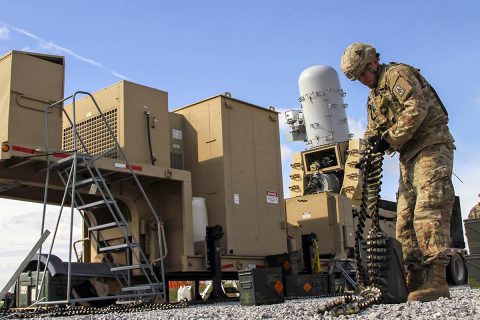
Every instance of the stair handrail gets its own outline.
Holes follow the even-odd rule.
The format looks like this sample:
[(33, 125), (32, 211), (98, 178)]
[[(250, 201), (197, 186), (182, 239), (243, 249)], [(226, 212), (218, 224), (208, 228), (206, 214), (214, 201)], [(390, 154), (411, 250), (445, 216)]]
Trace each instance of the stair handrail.
[[(156, 222), (159, 245), (159, 250), (160, 258), (153, 261), (160, 260), (162, 281), (164, 287), (163, 294), (165, 299), (166, 292), (165, 288), (164, 259), (168, 251), (166, 246), (164, 234), (162, 234), (162, 226), (163, 222), (153, 207), (129, 161), (119, 144), (117, 138), (104, 115), (93, 95), (85, 91), (78, 91), (71, 95), (53, 103), (45, 109), (45, 152), (47, 159), (47, 169), (51, 166), (50, 161), (48, 130), (49, 127), (48, 118), (49, 113), (56, 107), (63, 112), (72, 126), (73, 142), (73, 148), (72, 152), (74, 157), (77, 157), (77, 140), (78, 138), (84, 152), (88, 153), (88, 148), (77, 132), (76, 119), (76, 103), (77, 95), (85, 95), (90, 98), (114, 142), (115, 146), (118, 150), (122, 159), (126, 164), (126, 168), (130, 173), (135, 181), (148, 207)], [(50, 177), (50, 170), (47, 170), (44, 195), (44, 204), (42, 218), (41, 231), (43, 232), (45, 225), (46, 206), (48, 193), (48, 188)], [(72, 218), (70, 229), (70, 237), (68, 271), (69, 275), (66, 288), (70, 287), (71, 260), (73, 219)], [(73, 121), (68, 115), (62, 103), (72, 98)], [(75, 181), (76, 175), (76, 166), (75, 163), (72, 167), (74, 173), (73, 178)], [(75, 191), (74, 180), (72, 188), (72, 198), (74, 198)], [(114, 200), (113, 196), (107, 188), (110, 197)], [(71, 300), (67, 291), (67, 301)], [(37, 269), (38, 271), (40, 262), (38, 262)], [(72, 204), (72, 217), (74, 208)], [(38, 276), (36, 287), (38, 288)], [(39, 253), (41, 255), (41, 247)], [(154, 264), (151, 261), (151, 266)], [(165, 255), (163, 252), (165, 248)]]

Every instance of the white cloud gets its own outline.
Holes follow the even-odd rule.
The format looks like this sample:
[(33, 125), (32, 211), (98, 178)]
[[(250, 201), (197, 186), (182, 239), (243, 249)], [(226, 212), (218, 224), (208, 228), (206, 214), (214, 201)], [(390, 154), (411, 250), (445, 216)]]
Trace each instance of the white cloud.
[(37, 40), (41, 48), (57, 54), (68, 54), (79, 60), (92, 65), (99, 67), (104, 67), (100, 63), (76, 53), (72, 50), (61, 46), (50, 41), (45, 40), (23, 29), (18, 28), (14, 27), (10, 27), (11, 29), (27, 36), (35, 40)]
[(27, 46), (22, 47), (21, 51), (29, 52), (33, 52), (34, 51), (30, 46), (26, 45)]
[[(2, 257), (0, 261), (0, 287), (3, 287), (40, 237), (41, 218), (43, 210), (43, 205), (32, 203), (1, 199), (0, 202), (0, 218), (2, 222), (0, 225), (0, 233), (2, 237), (0, 244), (0, 252), (2, 252)], [(52, 253), (58, 256), (64, 261), (68, 260), (69, 235), (70, 225), (70, 208), (64, 208), (63, 214), (59, 226), (54, 248)], [(59, 207), (53, 206), (48, 206), (45, 223), (45, 229), (52, 231), (44, 244), (42, 252), (48, 252), (49, 250), (59, 211)], [(73, 240), (77, 240), (81, 238), (81, 221), (80, 217), (77, 213), (74, 218)], [(74, 257), (72, 261), (77, 261)]]
[(0, 26), (0, 39), (5, 40), (9, 39), (9, 34), (10, 30), (5, 26)]
[(8, 25), (7, 23), (0, 21), (0, 39), (4, 39), (5, 35), (8, 39), (8, 34), (10, 30), (17, 32), (37, 41), (40, 48), (48, 52), (56, 54), (68, 55), (73, 57), (78, 60), (96, 67), (103, 69), (111, 74), (116, 77), (124, 79), (128, 79), (128, 78), (117, 72), (113, 70), (108, 70), (99, 62), (89, 58), (77, 53), (71, 49), (62, 46), (58, 44), (51, 41), (46, 40), (24, 29)]
[(365, 121), (362, 119), (354, 119), (349, 117), (348, 120), (348, 122), (350, 133), (354, 135), (354, 138), (362, 138), (366, 127)]
[(293, 152), (293, 149), (289, 147), (289, 146), (285, 144), (281, 144), (281, 157), (283, 163), (285, 161), (290, 163)]
[(117, 77), (125, 80), (129, 80), (129, 78), (119, 73), (114, 70), (109, 71), (111, 72), (111, 74)]

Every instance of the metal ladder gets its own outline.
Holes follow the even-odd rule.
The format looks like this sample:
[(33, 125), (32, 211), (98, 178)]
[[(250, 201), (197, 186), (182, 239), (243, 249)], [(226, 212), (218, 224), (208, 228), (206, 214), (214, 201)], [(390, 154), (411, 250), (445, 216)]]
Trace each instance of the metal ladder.
[[(50, 171), (55, 170), (65, 187), (54, 237), (55, 238), (59, 222), (67, 197), (71, 200), (71, 212), (70, 235), (67, 289), (67, 299), (62, 303), (73, 304), (80, 301), (88, 301), (117, 298), (117, 303), (128, 303), (150, 299), (160, 296), (166, 301), (164, 262), (164, 237), (162, 221), (154, 209), (129, 162), (121, 148), (113, 131), (93, 96), (87, 92), (79, 91), (74, 94), (53, 104), (45, 110), (47, 170), (45, 189), (42, 228), (42, 233), (44, 228)], [(95, 162), (114, 152), (121, 156), (116, 160), (123, 160), (131, 176), (134, 180), (156, 222), (158, 235), (160, 262), (159, 271), (155, 270), (147, 258), (140, 245), (131, 232), (126, 219)], [(114, 296), (71, 299), (71, 279), (73, 216), (75, 209), (79, 211), (88, 229), (89, 236), (96, 242), (97, 252), (102, 253), (117, 281), (122, 291)], [(75, 108), (76, 97), (81, 94), (89, 97), (95, 106), (115, 145), (99, 155), (91, 155), (76, 127)], [(55, 108), (60, 108), (72, 127), (73, 133), (73, 149), (68, 157), (55, 161), (50, 160), (48, 145), (48, 113)], [(102, 235), (102, 231), (118, 228), (123, 236), (123, 244), (109, 244)], [(111, 222), (96, 225), (96, 219), (88, 218), (87, 211), (94, 217), (95, 209), (106, 208), (111, 215)], [(94, 194), (98, 197), (93, 201), (86, 201), (80, 190), (90, 185), (90, 194)], [(72, 98), (73, 118), (69, 117), (62, 104)], [(141, 274), (140, 278), (144, 279), (144, 284), (133, 284), (132, 274), (135, 270)], [(120, 264), (115, 258), (114, 252), (125, 252), (126, 264)], [(59, 303), (58, 300), (53, 302), (39, 302), (36, 304), (48, 304)], [(47, 258), (47, 266), (53, 245), (54, 239)], [(80, 171), (85, 176), (80, 180), (78, 175)], [(77, 151), (80, 145), (82, 153)], [(41, 288), (36, 292), (40, 294)]]

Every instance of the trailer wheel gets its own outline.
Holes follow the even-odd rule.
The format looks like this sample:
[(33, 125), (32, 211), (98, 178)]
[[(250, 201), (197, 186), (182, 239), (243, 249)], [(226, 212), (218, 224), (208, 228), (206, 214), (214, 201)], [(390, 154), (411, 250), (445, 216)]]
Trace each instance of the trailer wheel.
[(460, 254), (456, 253), (451, 256), (450, 264), (447, 267), (447, 279), (450, 284), (459, 285), (465, 284), (466, 283), (467, 275), (467, 271), (464, 259), (463, 258)]

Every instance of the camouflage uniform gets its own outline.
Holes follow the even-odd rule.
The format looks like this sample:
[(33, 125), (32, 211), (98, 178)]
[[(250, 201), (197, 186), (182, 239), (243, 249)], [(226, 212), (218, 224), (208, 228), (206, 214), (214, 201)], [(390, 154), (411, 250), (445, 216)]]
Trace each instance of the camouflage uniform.
[(397, 150), (400, 154), (400, 182), (398, 194), (396, 235), (402, 246), (405, 261), (412, 269), (421, 268), (423, 263), (429, 264), (434, 261), (439, 264), (448, 264), (449, 260), (445, 253), (450, 243), (450, 218), (454, 197), (454, 191), (451, 179), (453, 160), (454, 141), (448, 129), (448, 115), (434, 90), (418, 71), (412, 67), (404, 64), (393, 63), (380, 65), (377, 86), (371, 90), (368, 99), (368, 125), (364, 138), (380, 134), (390, 145), (389, 153)]
[(468, 219), (475, 219), (480, 218), (480, 203), (477, 203), (470, 211), (468, 217)]

